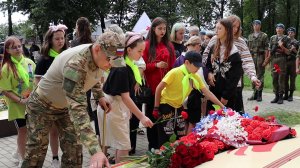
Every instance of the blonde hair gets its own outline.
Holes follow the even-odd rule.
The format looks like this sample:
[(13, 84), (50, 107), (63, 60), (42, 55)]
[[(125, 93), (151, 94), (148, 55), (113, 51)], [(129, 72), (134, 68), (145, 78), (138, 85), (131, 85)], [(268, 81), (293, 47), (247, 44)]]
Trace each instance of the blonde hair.
[(184, 29), (185, 31), (185, 27), (183, 23), (175, 23), (172, 28), (170, 36), (170, 40), (173, 42), (177, 42), (176, 41), (177, 36), (176, 38), (176, 32), (181, 29)]

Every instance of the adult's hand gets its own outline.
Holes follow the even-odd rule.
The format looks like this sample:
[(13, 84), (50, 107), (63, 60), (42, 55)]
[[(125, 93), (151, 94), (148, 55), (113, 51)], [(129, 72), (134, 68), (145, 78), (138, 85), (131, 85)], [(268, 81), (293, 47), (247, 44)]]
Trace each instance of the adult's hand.
[(101, 97), (99, 100), (99, 104), (106, 113), (110, 112), (111, 108), (111, 104), (109, 102), (105, 97)]
[(156, 67), (159, 68), (168, 68), (168, 63), (164, 62), (165, 61), (161, 61), (157, 63), (156, 62)]
[(110, 168), (110, 165), (107, 158), (106, 157), (103, 152), (98, 152), (93, 155), (92, 156), (90, 160), (90, 164), (89, 168), (101, 168), (105, 167)]

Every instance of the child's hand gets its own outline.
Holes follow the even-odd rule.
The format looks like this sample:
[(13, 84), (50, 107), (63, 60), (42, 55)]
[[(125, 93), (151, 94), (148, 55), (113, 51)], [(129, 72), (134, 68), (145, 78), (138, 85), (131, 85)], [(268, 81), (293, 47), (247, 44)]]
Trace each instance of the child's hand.
[(140, 121), (142, 121), (140, 122), (144, 125), (142, 126), (149, 127), (151, 128), (153, 125), (152, 121), (147, 117), (145, 116), (143, 116)]

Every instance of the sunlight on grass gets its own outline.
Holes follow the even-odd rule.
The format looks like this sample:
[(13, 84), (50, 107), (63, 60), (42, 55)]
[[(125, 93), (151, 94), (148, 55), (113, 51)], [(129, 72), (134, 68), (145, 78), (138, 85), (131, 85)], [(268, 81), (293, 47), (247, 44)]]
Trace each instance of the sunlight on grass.
[[(264, 92), (268, 92), (272, 93), (273, 91), (272, 79), (270, 67), (267, 67), (265, 72), (264, 79)], [(247, 75), (244, 75), (244, 83), (245, 89), (249, 90), (252, 89), (252, 85), (250, 80)], [(294, 95), (299, 96), (300, 96), (300, 75), (297, 75), (296, 80), (296, 90), (294, 94)]]
[(278, 123), (283, 124), (288, 126), (292, 126), (299, 125), (300, 123), (300, 113), (298, 112), (293, 112), (281, 111), (277, 111), (275, 112), (265, 113), (258, 116), (266, 117), (269, 116), (275, 116), (278, 122)]

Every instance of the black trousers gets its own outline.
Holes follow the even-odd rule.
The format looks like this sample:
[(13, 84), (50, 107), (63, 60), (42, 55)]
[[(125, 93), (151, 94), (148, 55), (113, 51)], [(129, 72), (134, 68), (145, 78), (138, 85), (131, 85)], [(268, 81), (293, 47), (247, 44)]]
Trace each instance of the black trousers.
[[(130, 139), (132, 151), (133, 149), (135, 152), (136, 147), (137, 137), (137, 131), (133, 131), (133, 132), (131, 131), (137, 129), (139, 126), (139, 122), (140, 122), (138, 118), (133, 114), (132, 115), (132, 116), (130, 120)], [(139, 109), (142, 110), (142, 105), (140, 104), (136, 104)]]
[[(162, 117), (161, 121), (162, 120), (167, 120), (157, 125), (158, 129), (158, 145), (161, 146), (165, 143), (169, 141), (170, 137), (174, 134), (175, 134), (177, 139), (185, 135), (185, 125), (186, 123), (184, 119), (182, 118), (176, 118), (177, 117), (181, 115), (181, 112), (182, 108), (175, 109), (175, 108), (167, 104), (160, 104), (159, 110)], [(175, 118), (177, 119), (171, 119), (174, 118)]]
[[(148, 145), (148, 150), (151, 150), (152, 148), (157, 149), (161, 148), (160, 147), (158, 143), (158, 134), (157, 125), (155, 125), (151, 128), (147, 127), (147, 136), (149, 144)], [(152, 95), (151, 100), (149, 104), (146, 104), (146, 114), (145, 114), (153, 123), (157, 121), (156, 120), (153, 116), (152, 114), (154, 106), (154, 95)]]

